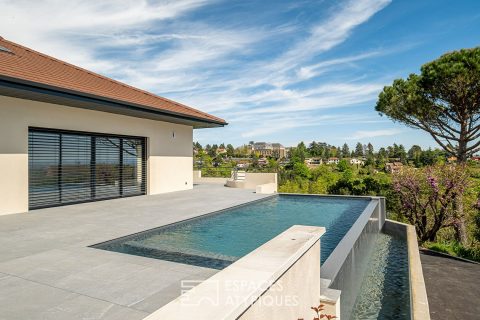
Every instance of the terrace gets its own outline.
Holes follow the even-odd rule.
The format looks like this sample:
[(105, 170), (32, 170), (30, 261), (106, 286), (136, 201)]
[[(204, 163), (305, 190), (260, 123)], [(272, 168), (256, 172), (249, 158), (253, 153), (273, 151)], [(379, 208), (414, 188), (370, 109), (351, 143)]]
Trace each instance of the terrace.
[(101, 242), (234, 206), (266, 197), (247, 190), (226, 188), (213, 185), (200, 185), (191, 190), (166, 194), (119, 199), (37, 210), (31, 213), (0, 216), (0, 308), (5, 319), (141, 319), (180, 294), (179, 281), (186, 279), (205, 279), (218, 271), (205, 268), (95, 249), (88, 246)]
[[(365, 197), (358, 200), (370, 203), (360, 215), (352, 220), (353, 226), (347, 228), (346, 233), (327, 258), (322, 257), (322, 280), (314, 274), (320, 275), (320, 238), (324, 232), (323, 227), (291, 228), (277, 236), (279, 231), (272, 230), (264, 236), (269, 241), (252, 252), (241, 258), (225, 269), (204, 265), (181, 263), (105, 250), (90, 247), (124, 237), (140, 237), (149, 230), (259, 200), (268, 199), (271, 195), (255, 193), (251, 189), (227, 188), (219, 183), (196, 184), (192, 190), (156, 195), (134, 197), (37, 210), (27, 214), (17, 214), (0, 217), (0, 283), (0, 308), (7, 319), (145, 319), (181, 319), (197, 314), (199, 310), (225, 318), (240, 319), (246, 308), (262, 313), (266, 311), (255, 305), (203, 306), (182, 306), (182, 313), (175, 316), (181, 292), (181, 281), (190, 280), (201, 284), (191, 293), (199, 298), (209, 297), (212, 282), (240, 279), (256, 281), (260, 279), (274, 283), (286, 283), (287, 289), (302, 297), (302, 316), (308, 319), (310, 312), (309, 306), (321, 298), (332, 314), (340, 315), (340, 310), (348, 318), (362, 282), (355, 278), (355, 269), (369, 261), (359, 258), (368, 255), (375, 242), (374, 236), (382, 229), (384, 215), (382, 199)], [(406, 239), (408, 233), (404, 226), (387, 221), (384, 229), (389, 229), (389, 234), (398, 234)], [(331, 203), (354, 200), (348, 197), (335, 197), (301, 196), (305, 199), (326, 199)], [(262, 292), (241, 292), (243, 298), (261, 297)], [(414, 313), (419, 311), (415, 302), (411, 307), (413, 319), (427, 319)], [(411, 274), (418, 272), (419, 261), (410, 266)], [(303, 281), (310, 285), (307, 291), (296, 287)], [(290, 309), (284, 316), (294, 317), (297, 309)], [(296, 270), (288, 281), (283, 278), (290, 270)], [(287, 239), (298, 240), (293, 244), (281, 243)], [(248, 274), (235, 272), (247, 268)], [(423, 302), (421, 291), (416, 300)], [(315, 225), (306, 220), (302, 224)], [(312, 277), (302, 276), (308, 271)], [(192, 239), (200, 240), (191, 232)], [(268, 312), (279, 313), (279, 308)], [(224, 315), (218, 315), (218, 310), (223, 310)], [(337, 225), (345, 223), (335, 220)], [(268, 274), (260, 270), (270, 270)]]

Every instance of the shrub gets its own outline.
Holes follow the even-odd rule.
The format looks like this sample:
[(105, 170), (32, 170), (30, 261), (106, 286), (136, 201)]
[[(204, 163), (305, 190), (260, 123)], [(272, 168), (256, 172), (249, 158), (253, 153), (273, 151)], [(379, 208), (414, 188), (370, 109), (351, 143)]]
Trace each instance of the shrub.
[(411, 224), (415, 226), (419, 242), (434, 241), (439, 230), (446, 227), (455, 225), (462, 217), (457, 216), (456, 198), (461, 198), (469, 183), (469, 178), (468, 173), (464, 166), (456, 165), (448, 165), (442, 164), (418, 169), (407, 167), (393, 175), (393, 188), (398, 197), (399, 205), (399, 214), (406, 218)]

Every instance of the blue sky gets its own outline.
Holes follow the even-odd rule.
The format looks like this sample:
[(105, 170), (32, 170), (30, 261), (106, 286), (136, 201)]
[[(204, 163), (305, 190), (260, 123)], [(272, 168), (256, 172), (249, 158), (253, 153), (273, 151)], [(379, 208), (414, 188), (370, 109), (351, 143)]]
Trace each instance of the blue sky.
[(383, 86), (391, 83), (393, 79), (418, 71), (420, 66), (448, 51), (478, 46), (480, 37), (480, 0), (400, 0), (248, 1), (221, 0), (133, 1), (0, 1), (2, 16), (0, 23), (0, 36), (86, 68), (225, 118), (230, 124), (225, 128), (195, 130), (194, 139), (204, 143), (231, 143), (237, 146), (252, 140), (280, 142), (287, 146), (294, 145), (301, 141), (324, 141), (336, 145), (372, 142), (376, 148), (396, 142), (409, 147), (414, 143), (426, 147), (436, 145), (427, 134), (392, 122), (374, 112), (375, 100)]

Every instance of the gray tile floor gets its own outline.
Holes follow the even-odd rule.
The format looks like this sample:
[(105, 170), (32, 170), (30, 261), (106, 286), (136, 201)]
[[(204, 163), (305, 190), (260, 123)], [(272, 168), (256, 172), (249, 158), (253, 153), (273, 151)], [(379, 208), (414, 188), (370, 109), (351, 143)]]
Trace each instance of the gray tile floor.
[(157, 195), (128, 198), (38, 210), (28, 213), (0, 216), (0, 320), (22, 319), (90, 319), (141, 319), (179, 295), (181, 280), (203, 280), (214, 274), (216, 270), (89, 248), (90, 245), (237, 205), (265, 197), (248, 190), (226, 188), (220, 185), (197, 185), (193, 190)]

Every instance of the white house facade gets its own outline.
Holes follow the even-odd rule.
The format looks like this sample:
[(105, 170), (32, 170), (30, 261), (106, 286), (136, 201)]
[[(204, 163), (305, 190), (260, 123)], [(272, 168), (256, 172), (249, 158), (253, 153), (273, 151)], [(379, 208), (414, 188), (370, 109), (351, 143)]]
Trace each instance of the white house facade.
[(224, 120), (172, 101), (132, 87), (77, 67), (0, 38), (0, 177), (0, 214), (18, 213), (40, 208), (139, 195), (148, 195), (183, 190), (192, 188), (192, 136), (194, 128), (219, 127), (227, 124)]

